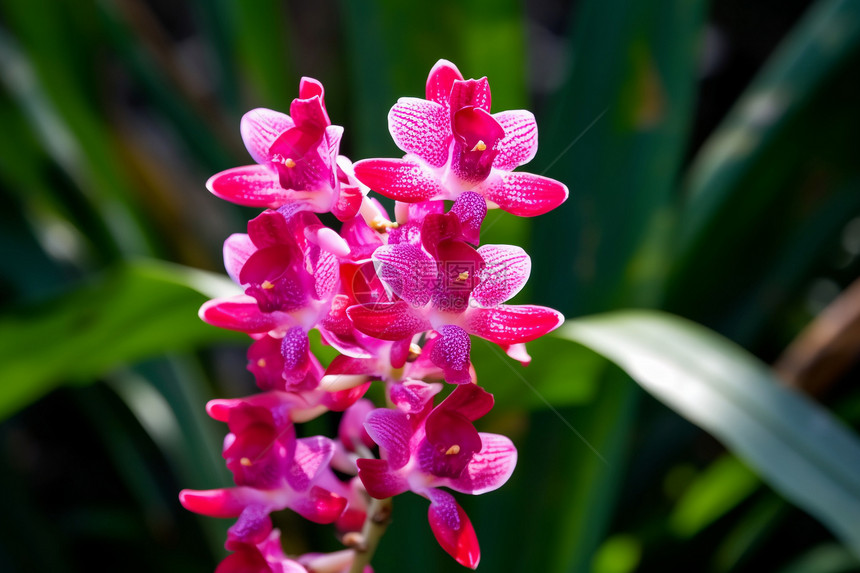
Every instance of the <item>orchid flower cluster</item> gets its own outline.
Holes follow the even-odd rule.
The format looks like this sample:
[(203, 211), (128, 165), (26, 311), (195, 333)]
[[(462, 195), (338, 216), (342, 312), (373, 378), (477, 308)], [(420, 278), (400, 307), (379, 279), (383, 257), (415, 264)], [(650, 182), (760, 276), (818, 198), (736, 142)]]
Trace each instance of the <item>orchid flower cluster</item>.
[[(365, 571), (393, 497), (409, 490), (429, 500), (428, 525), (443, 549), (464, 566), (476, 568), (481, 557), (475, 530), (451, 492), (481, 494), (502, 487), (514, 470), (517, 452), (510, 438), (477, 431), (473, 423), (493, 408), (493, 396), (478, 385), (470, 359), (471, 335), (487, 339), (524, 364), (530, 360), (524, 344), (558, 327), (564, 318), (557, 311), (540, 306), (503, 304), (524, 286), (530, 271), (530, 257), (517, 245), (480, 245), (481, 225), (489, 208), (499, 208), (519, 216), (537, 216), (561, 204), (569, 193), (561, 182), (514, 169), (535, 156), (538, 134), (533, 114), (522, 110), (490, 114), (491, 96), (487, 78), (465, 80), (453, 63), (441, 59), (429, 72), (425, 99), (401, 98), (389, 112), (389, 130), (405, 157), (352, 162), (338, 153), (343, 129), (330, 123), (321, 83), (304, 77), (288, 114), (257, 108), (242, 117), (241, 135), (254, 163), (215, 174), (206, 185), (214, 195), (238, 204), (266, 209), (248, 223), (247, 233), (231, 235), (224, 243), (225, 269), (245, 294), (208, 301), (199, 312), (206, 323), (250, 334), (248, 366), (261, 392), (247, 398), (210, 400), (206, 412), (229, 427), (222, 452), (236, 487), (203, 491), (183, 490), (179, 499), (187, 509), (208, 516), (238, 519), (228, 532), (226, 547), (230, 552), (217, 572), (332, 572)], [(292, 560), (285, 555), (270, 514), (287, 508), (316, 523), (335, 523), (347, 548), (332, 554), (308, 554)], [(297, 437), (296, 426), (330, 411), (342, 413), (337, 437)], [(324, 367), (311, 351), (308, 333), (313, 329), (340, 354)], [(386, 407), (377, 408), (364, 396), (373, 381), (384, 384)], [(393, 221), (379, 202), (368, 196), (370, 189), (396, 201)], [(339, 222), (328, 227), (317, 216), (328, 212)], [(454, 387), (443, 400), (444, 381)]]

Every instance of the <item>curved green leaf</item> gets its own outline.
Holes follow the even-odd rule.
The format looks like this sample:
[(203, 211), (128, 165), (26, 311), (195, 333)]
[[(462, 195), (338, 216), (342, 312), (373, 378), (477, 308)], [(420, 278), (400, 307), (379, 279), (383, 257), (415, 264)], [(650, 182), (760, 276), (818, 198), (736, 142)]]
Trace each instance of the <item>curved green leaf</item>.
[(788, 499), (820, 520), (856, 554), (860, 555), (860, 444), (857, 437), (821, 406), (780, 385), (765, 365), (736, 345), (703, 327), (674, 316), (653, 311), (627, 311), (568, 321), (560, 335), (585, 345), (616, 362), (644, 388), (677, 412), (711, 433), (759, 473), (761, 477)]
[(232, 292), (237, 288), (224, 277), (188, 268), (150, 261), (125, 264), (73, 292), (35, 306), (19, 309), (0, 317), (0, 420), (37, 399), (62, 382), (94, 379), (118, 364), (166, 352), (188, 349), (221, 340), (244, 340), (246, 336), (205, 325), (197, 316), (198, 307), (209, 298)]

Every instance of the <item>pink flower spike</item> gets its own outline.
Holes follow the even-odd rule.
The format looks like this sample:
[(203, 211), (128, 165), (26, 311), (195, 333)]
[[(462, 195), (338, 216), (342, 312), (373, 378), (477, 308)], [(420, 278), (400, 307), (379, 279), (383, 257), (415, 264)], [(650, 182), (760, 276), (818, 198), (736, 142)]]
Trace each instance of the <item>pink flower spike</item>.
[(429, 489), (426, 493), (431, 503), (428, 513), (428, 519), (432, 530), (441, 547), (459, 563), (464, 566), (476, 570), (480, 560), (480, 550), (476, 534), (472, 525), (464, 510), (456, 502), (451, 494), (437, 489)]

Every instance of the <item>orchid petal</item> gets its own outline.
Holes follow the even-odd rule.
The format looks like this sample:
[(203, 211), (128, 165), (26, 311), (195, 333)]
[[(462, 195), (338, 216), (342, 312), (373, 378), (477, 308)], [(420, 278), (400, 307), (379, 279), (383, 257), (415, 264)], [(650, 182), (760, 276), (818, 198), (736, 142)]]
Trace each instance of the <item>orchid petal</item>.
[(279, 135), (295, 126), (295, 122), (287, 114), (264, 108), (256, 108), (244, 114), (240, 123), (240, 133), (247, 149), (254, 160), (259, 164), (264, 165), (269, 162), (269, 148)]
[(378, 499), (383, 499), (397, 495), (409, 490), (409, 484), (405, 479), (389, 470), (389, 464), (388, 460), (360, 458), (356, 462), (358, 469), (358, 475), (368, 494), (372, 497)]
[(452, 495), (441, 490), (431, 489), (426, 492), (431, 502), (428, 514), (428, 519), (432, 530), (441, 547), (459, 563), (474, 570), (478, 566), (480, 559), (480, 550), (476, 534), (472, 525), (464, 510), (457, 503)]
[(372, 440), (384, 451), (384, 457), (388, 462), (392, 470), (397, 470), (407, 463), (411, 454), (409, 443), (413, 431), (408, 416), (401, 411), (380, 408), (369, 413), (365, 419), (364, 426)]
[(456, 387), (448, 397), (438, 405), (436, 410), (454, 412), (470, 421), (474, 421), (488, 413), (492, 409), (494, 402), (493, 396), (485, 390), (476, 384), (465, 384)]
[(496, 178), (492, 176), (480, 186), (480, 191), (486, 199), (498, 205), (502, 210), (518, 216), (530, 217), (543, 214), (561, 205), (567, 198), (569, 193), (567, 187), (559, 181), (533, 174), (521, 172), (500, 172)]
[(500, 305), (492, 308), (473, 308), (468, 311), (467, 324), (467, 330), (471, 333), (501, 345), (506, 345), (529, 342), (553, 330), (562, 324), (564, 318), (559, 312), (549, 308), (533, 305)]
[(517, 294), (527, 282), (531, 268), (530, 257), (521, 247), (509, 245), (483, 245), (477, 250), (486, 265), (480, 274), (480, 283), (472, 290), (472, 296), (481, 306), (490, 307), (503, 303)]
[(413, 335), (430, 329), (430, 322), (411, 308), (407, 302), (399, 301), (395, 303), (377, 305), (372, 308), (360, 305), (351, 306), (347, 310), (347, 314), (352, 321), (356, 329), (370, 336), (384, 340), (398, 341)]
[(287, 506), (303, 517), (313, 522), (322, 524), (333, 523), (340, 517), (347, 505), (347, 499), (335, 494), (318, 486), (312, 486), (308, 492), (290, 497)]
[(469, 191), (461, 194), (454, 203), (449, 212), (456, 215), (460, 222), (463, 238), (470, 243), (477, 245), (479, 241), (481, 225), (487, 213), (487, 206), (486, 201), (480, 194)]
[(418, 380), (405, 380), (404, 382), (391, 385), (389, 393), (391, 400), (398, 409), (405, 413), (414, 415), (423, 411), (432, 401), (433, 397), (441, 391), (442, 385), (438, 383), (428, 383)]
[(452, 88), (455, 81), (462, 81), (463, 77), (457, 67), (451, 62), (447, 60), (441, 59), (432, 67), (427, 79), (425, 92), (427, 100), (442, 104), (447, 106), (449, 102)]
[(464, 108), (469, 106), (489, 112), (491, 107), (491, 94), (489, 84), (486, 76), (477, 80), (473, 79), (458, 81), (454, 81), (451, 91), (450, 100), (450, 107), (452, 118), (455, 113)]
[(363, 384), (346, 389), (337, 391), (329, 391), (325, 392), (321, 400), (321, 405), (330, 411), (339, 412), (344, 411), (365, 395), (372, 382), (368, 381)]
[(472, 381), (469, 370), (470, 362), (469, 358), (471, 345), (469, 335), (462, 328), (452, 325), (445, 325), (436, 330), (440, 333), (440, 337), (433, 346), (430, 357), (434, 364), (443, 369), (446, 381), (453, 384), (466, 384)]
[(272, 523), (269, 513), (269, 508), (259, 505), (250, 505), (243, 510), (235, 524), (228, 529), (226, 546), (228, 550), (235, 550), (238, 544), (245, 543), (255, 545), (264, 541), (269, 535), (272, 530)]
[(408, 303), (416, 307), (422, 307), (429, 302), (432, 290), (437, 278), (437, 267), (436, 262), (420, 249), (408, 244), (386, 245), (377, 248), (372, 257), (379, 277), (394, 293)]
[(536, 122), (533, 114), (525, 110), (512, 110), (493, 114), (493, 118), (501, 125), (505, 133), (504, 138), (497, 144), (498, 154), (493, 162), (493, 167), (505, 171), (509, 171), (530, 161), (536, 155), (538, 144), (538, 135)]
[(393, 199), (410, 203), (418, 202), (444, 196), (445, 188), (441, 186), (434, 174), (417, 161), (406, 159), (365, 159), (355, 163), (356, 178), (373, 190)]
[(369, 413), (375, 409), (374, 404), (369, 400), (365, 399), (361, 399), (345, 411), (339, 424), (338, 431), (338, 438), (345, 448), (350, 451), (355, 451), (361, 444), (368, 448), (373, 447), (374, 442), (363, 425)]
[(233, 281), (240, 284), (239, 277), (242, 267), (251, 255), (257, 249), (247, 234), (239, 233), (234, 233), (225, 240), (223, 247), (223, 255), (226, 271)]
[(199, 316), (204, 322), (217, 327), (249, 333), (264, 333), (277, 328), (281, 322), (279, 318), (280, 313), (265, 313), (261, 311), (255, 298), (245, 295), (236, 296), (222, 299), (215, 299), (208, 301), (202, 305), (199, 311)]
[(459, 477), (447, 479), (442, 483), (456, 491), (476, 495), (495, 490), (505, 484), (512, 474), (515, 468), (517, 460), (517, 451), (509, 438), (498, 434), (479, 433), (482, 444), (480, 451), (474, 454)]
[(264, 492), (251, 487), (234, 487), (209, 490), (182, 490), (179, 495), (180, 502), (185, 509), (193, 512), (211, 517), (238, 517), (246, 507), (252, 504), (260, 504), (264, 502)]
[(282, 187), (276, 172), (265, 165), (250, 165), (232, 168), (222, 171), (210, 177), (205, 186), (211, 193), (220, 198), (236, 204), (251, 207), (276, 208), (296, 198), (295, 193)]
[(329, 439), (322, 436), (309, 437), (295, 440), (295, 446), (293, 462), (286, 477), (287, 482), (295, 491), (303, 491), (309, 488), (312, 483), (328, 464), (334, 454), (335, 448), (334, 443)]
[(397, 146), (403, 151), (417, 155), (434, 167), (442, 167), (448, 159), (451, 131), (450, 116), (446, 107), (436, 102), (415, 98), (400, 98), (387, 115), (389, 130)]

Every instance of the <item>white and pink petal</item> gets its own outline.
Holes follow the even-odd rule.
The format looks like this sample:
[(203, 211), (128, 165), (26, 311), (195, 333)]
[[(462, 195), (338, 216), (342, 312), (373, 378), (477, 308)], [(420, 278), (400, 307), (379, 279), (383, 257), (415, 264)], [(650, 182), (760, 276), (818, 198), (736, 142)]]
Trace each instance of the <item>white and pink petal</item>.
[(477, 189), (488, 201), (493, 203), (505, 211), (518, 216), (530, 217), (543, 214), (561, 205), (568, 198), (568, 188), (560, 182), (546, 177), (522, 172), (509, 172), (495, 171)]

